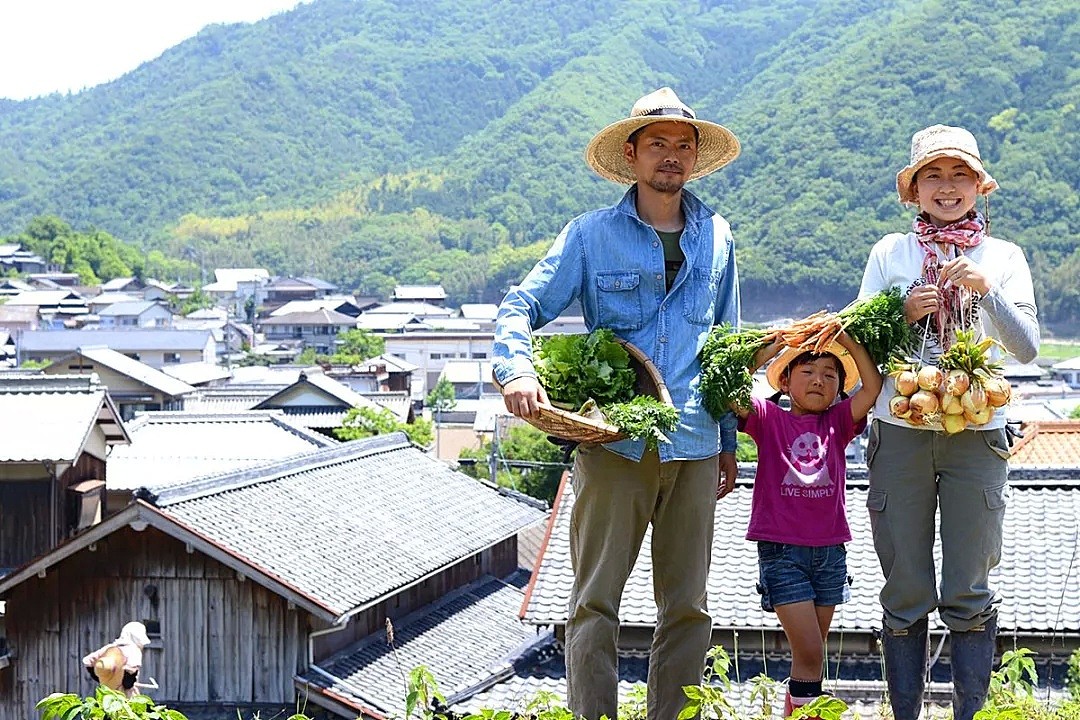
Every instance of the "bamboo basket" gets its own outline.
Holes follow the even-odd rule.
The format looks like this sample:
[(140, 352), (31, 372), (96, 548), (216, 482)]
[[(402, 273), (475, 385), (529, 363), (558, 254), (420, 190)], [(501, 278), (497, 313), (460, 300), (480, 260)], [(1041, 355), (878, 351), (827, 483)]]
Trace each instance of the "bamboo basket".
[[(549, 405), (541, 405), (539, 417), (525, 419), (533, 426), (550, 435), (575, 442), (597, 444), (611, 443), (627, 437), (617, 427), (606, 422), (595, 420), (573, 412)], [(672, 400), (660, 373), (653, 363), (639, 348), (624, 340), (616, 339), (627, 351), (631, 359), (631, 366), (636, 374), (635, 392), (640, 395), (650, 395), (668, 405), (673, 406)], [(501, 392), (502, 388), (496, 379), (495, 383)]]

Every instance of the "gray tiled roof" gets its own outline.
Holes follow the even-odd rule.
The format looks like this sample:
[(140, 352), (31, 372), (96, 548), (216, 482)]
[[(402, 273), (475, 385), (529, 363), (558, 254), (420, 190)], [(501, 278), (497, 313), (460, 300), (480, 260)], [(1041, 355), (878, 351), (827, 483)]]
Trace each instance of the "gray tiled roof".
[(78, 457), (95, 425), (100, 426), (105, 434), (107, 443), (127, 442), (127, 435), (116, 410), (96, 376), (46, 375), (31, 372), (13, 371), (0, 374), (0, 462), (72, 461)]
[(192, 413), (157, 412), (141, 414), (127, 425), (132, 444), (114, 449), (108, 459), (106, 481), (109, 490), (133, 490), (140, 487), (156, 488), (187, 482), (195, 478), (264, 465), (270, 461), (292, 457), (337, 444), (333, 439), (299, 430), (276, 414), (252, 411), (234, 414), (199, 415)]
[[(1077, 547), (1076, 525), (1080, 514), (1080, 469), (1014, 469), (1011, 474), (1012, 494), (1006, 516), (1003, 560), (990, 578), (1002, 596), (999, 622), (1003, 628), (1035, 632), (1044, 631), (1075, 632), (1080, 629), (1080, 617), (1074, 612), (1059, 612), (1059, 608), (1080, 608), (1080, 574), (1075, 570)], [(708, 582), (709, 605), (715, 628), (780, 628), (775, 615), (760, 610), (760, 598), (755, 589), (758, 573), (755, 543), (744, 540), (751, 502), (753, 468), (740, 467), (740, 482), (733, 493), (716, 504), (713, 559)], [(880, 626), (881, 609), (877, 598), (883, 581), (873, 546), (866, 503), (867, 487), (864, 468), (849, 468), (846, 509), (854, 540), (848, 545), (849, 574), (854, 577), (851, 602), (838, 606), (832, 625), (835, 630), (867, 631)], [(572, 578), (569, 556), (568, 523), (574, 496), (569, 482), (564, 484), (546, 550), (537, 570), (525, 615), (526, 621), (538, 624), (565, 624)], [(621, 614), (623, 625), (654, 626), (656, 617), (652, 586), (650, 539), (647, 535), (622, 597)], [(934, 549), (940, 566), (940, 544)]]
[(138, 316), (150, 309), (161, 304), (155, 301), (145, 301), (117, 302), (110, 304), (97, 313), (102, 317), (115, 316), (119, 317)]
[(245, 410), (249, 410), (286, 386), (266, 384), (267, 385), (237, 387), (232, 385), (199, 389), (194, 393), (184, 397), (184, 411), (203, 414), (224, 413), (233, 413)]
[(410, 444), (402, 433), (396, 433), (357, 441), (258, 468), (190, 483), (180, 488), (162, 491), (154, 500), (166, 514), (273, 575), (340, 615), (497, 543), (544, 517), (543, 505), (461, 474)]
[(281, 407), (287, 407), (291, 404), (287, 399), (294, 389), (299, 388), (306, 384), (318, 389), (323, 394), (340, 402), (342, 407), (366, 407), (378, 410), (379, 405), (361, 395), (348, 386), (316, 370), (311, 371), (301, 371), (296, 382), (269, 397), (257, 406), (262, 408)]
[(320, 308), (316, 310), (293, 312), (276, 316), (272, 316), (263, 320), (259, 324), (263, 326), (304, 325), (318, 326), (331, 325), (351, 327), (355, 324), (355, 318), (332, 309)]
[(101, 388), (95, 391), (49, 392), (0, 392), (0, 448), (0, 462), (72, 461), (77, 457), (97, 419), (98, 412), (104, 402), (105, 390)]
[(167, 350), (203, 350), (210, 338), (210, 332), (206, 330), (172, 330), (133, 329), (129, 330), (76, 330), (30, 331), (23, 333), (20, 340), (21, 352), (47, 352), (74, 351), (80, 346), (103, 345), (121, 352), (158, 349)]
[[(195, 388), (182, 381), (148, 365), (107, 347), (101, 346), (82, 346), (78, 349), (77, 354), (126, 376), (164, 394), (175, 397), (195, 392)], [(60, 358), (54, 363), (61, 371), (64, 358)]]
[(516, 615), (528, 577), (527, 572), (519, 571), (501, 581), (487, 576), (394, 623), (394, 647), (388, 646), (386, 633), (380, 631), (317, 664), (322, 670), (338, 679), (335, 683), (321, 673), (309, 671), (302, 679), (356, 700), (361, 706), (400, 716), (404, 715), (404, 694), (399, 667), (408, 670), (423, 664), (433, 673), (443, 694), (449, 696), (505, 670), (521, 654), (523, 646), (551, 637), (519, 622)]

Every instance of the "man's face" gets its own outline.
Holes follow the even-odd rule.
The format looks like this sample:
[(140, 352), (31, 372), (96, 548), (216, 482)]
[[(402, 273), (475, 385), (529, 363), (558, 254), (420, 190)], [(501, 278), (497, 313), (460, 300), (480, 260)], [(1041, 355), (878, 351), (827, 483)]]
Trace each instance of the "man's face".
[(676, 121), (655, 122), (644, 127), (637, 137), (635, 143), (627, 142), (624, 146), (624, 155), (639, 182), (661, 193), (676, 193), (680, 191), (695, 167), (698, 155), (696, 134), (692, 125)]

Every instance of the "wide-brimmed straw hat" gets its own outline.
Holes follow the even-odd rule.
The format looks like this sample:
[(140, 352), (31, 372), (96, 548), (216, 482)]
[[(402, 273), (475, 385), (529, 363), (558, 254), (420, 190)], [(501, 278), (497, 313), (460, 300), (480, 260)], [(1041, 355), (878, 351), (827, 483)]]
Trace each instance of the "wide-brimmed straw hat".
[(642, 97), (634, 103), (628, 118), (610, 124), (594, 136), (585, 150), (586, 163), (601, 177), (623, 184), (633, 184), (637, 180), (624, 155), (624, 145), (635, 131), (651, 123), (677, 121), (692, 125), (698, 130), (697, 161), (688, 179), (700, 178), (722, 167), (736, 158), (740, 151), (740, 143), (734, 134), (722, 125), (698, 119), (692, 109), (680, 101), (672, 88), (664, 87)]
[(986, 170), (983, 164), (975, 137), (967, 129), (937, 124), (916, 132), (912, 138), (909, 164), (897, 174), (897, 189), (900, 201), (906, 204), (917, 204), (917, 199), (912, 186), (915, 175), (919, 169), (934, 160), (944, 157), (958, 158), (963, 161), (977, 173), (979, 181), (978, 193), (986, 196), (998, 188), (998, 183)]
[[(843, 391), (848, 394), (855, 386), (859, 379), (859, 372), (854, 359), (846, 349), (834, 341), (825, 350), (825, 354), (831, 354), (839, 359), (843, 367), (845, 377)], [(784, 371), (793, 360), (808, 351), (785, 347), (767, 368), (766, 377), (771, 387), (777, 391), (781, 390), (780, 380)]]
[(95, 661), (93, 669), (99, 683), (114, 690), (121, 690), (124, 675), (124, 668), (126, 661), (125, 655), (121, 649), (115, 645), (110, 647)]

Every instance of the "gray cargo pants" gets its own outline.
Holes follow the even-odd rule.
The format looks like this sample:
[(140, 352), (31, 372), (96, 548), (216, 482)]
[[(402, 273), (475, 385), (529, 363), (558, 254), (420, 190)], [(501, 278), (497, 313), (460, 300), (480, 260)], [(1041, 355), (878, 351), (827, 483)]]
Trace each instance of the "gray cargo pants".
[[(867, 501), (872, 525), (874, 544), (886, 581), (880, 595), (887, 626), (895, 631), (906, 629), (937, 608), (943, 622), (954, 632), (965, 632), (990, 620), (999, 600), (987, 581), (990, 571), (1000, 562), (1004, 516), (1009, 493), (1006, 459), (1009, 453), (1004, 429), (982, 431), (966, 430), (951, 437), (942, 432), (903, 427), (874, 420), (867, 452), (870, 486)], [(935, 512), (940, 509), (941, 569), (940, 593), (937, 585), (934, 558)]]

